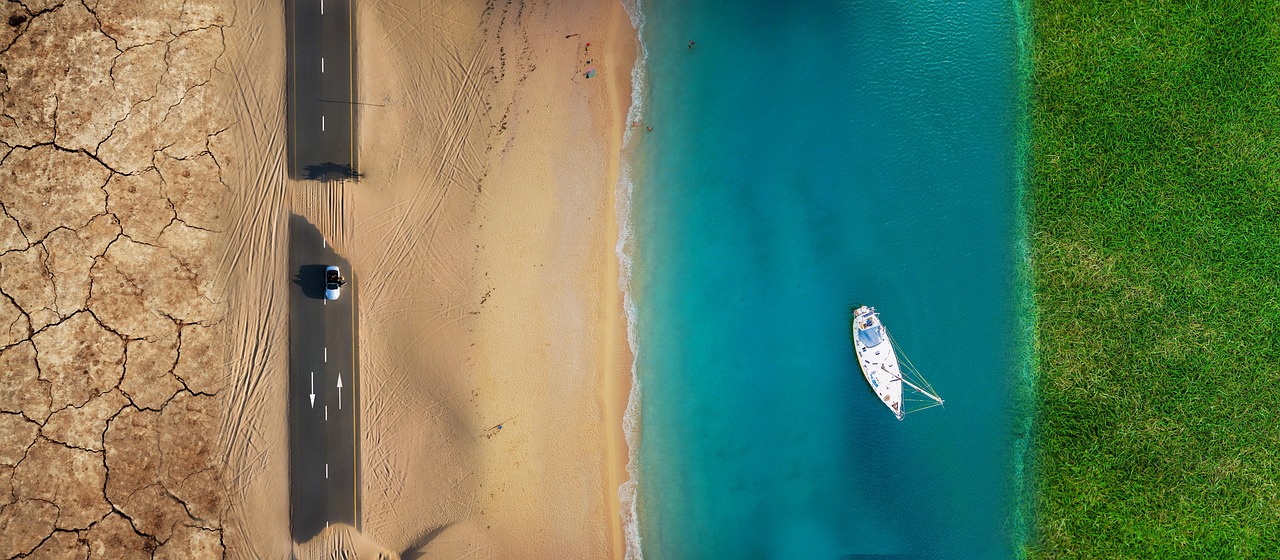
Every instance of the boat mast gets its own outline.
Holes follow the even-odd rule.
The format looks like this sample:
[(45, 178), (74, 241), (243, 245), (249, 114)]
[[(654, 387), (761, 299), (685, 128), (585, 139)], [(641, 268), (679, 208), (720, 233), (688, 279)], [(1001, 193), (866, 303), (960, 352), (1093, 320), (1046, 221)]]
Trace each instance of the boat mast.
[(903, 376), (898, 376), (899, 380), (908, 385), (917, 391), (934, 400), (941, 406), (944, 402), (941, 398), (921, 388), (913, 383), (909, 381)]

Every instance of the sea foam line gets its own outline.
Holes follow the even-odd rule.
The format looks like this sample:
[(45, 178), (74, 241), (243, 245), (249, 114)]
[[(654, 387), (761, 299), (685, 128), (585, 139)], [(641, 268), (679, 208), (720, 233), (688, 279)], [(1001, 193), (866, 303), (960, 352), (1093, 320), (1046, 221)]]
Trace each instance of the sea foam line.
[(632, 70), (631, 102), (625, 123), (619, 177), (615, 190), (615, 209), (619, 232), (615, 250), (619, 264), (619, 287), (622, 293), (627, 325), (627, 342), (632, 355), (631, 374), (631, 387), (623, 420), (624, 435), (628, 449), (627, 480), (618, 487), (626, 560), (642, 560), (637, 505), (638, 481), (638, 458), (640, 439), (640, 409), (641, 387), (636, 368), (639, 352), (636, 331), (636, 309), (631, 287), (634, 239), (632, 220), (632, 199), (634, 188), (629, 158), (631, 142), (637, 128), (629, 124), (640, 122), (643, 111), (643, 93), (646, 87), (647, 47), (643, 39), (645, 16), (642, 9), (642, 0), (620, 0), (636, 32), (639, 49)]

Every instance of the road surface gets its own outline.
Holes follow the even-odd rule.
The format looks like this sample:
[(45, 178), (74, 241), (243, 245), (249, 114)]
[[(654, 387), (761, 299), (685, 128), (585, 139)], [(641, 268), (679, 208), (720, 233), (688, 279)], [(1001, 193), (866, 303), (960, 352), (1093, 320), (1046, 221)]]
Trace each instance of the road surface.
[[(288, 402), (290, 440), (290, 499), (292, 531), (295, 542), (306, 542), (330, 523), (344, 523), (360, 528), (359, 409), (359, 373), (356, 361), (357, 352), (355, 303), (358, 282), (346, 259), (339, 257), (325, 241), (318, 230), (304, 218), (294, 214), (290, 220), (289, 270), (290, 354)], [(325, 265), (337, 265), (348, 282), (342, 287), (339, 300), (324, 300), (323, 278)]]
[(354, 177), (358, 171), (356, 133), (357, 114), (354, 58), (354, 0), (286, 0), (286, 19), (288, 27), (288, 54), (289, 162), (290, 176), (297, 179), (317, 179)]

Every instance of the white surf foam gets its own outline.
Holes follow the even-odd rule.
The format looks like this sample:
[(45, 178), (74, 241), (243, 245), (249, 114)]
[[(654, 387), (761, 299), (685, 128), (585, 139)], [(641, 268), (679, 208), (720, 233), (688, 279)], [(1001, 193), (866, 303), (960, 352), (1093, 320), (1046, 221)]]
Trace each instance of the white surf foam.
[(647, 47), (643, 39), (645, 17), (642, 8), (642, 0), (620, 0), (636, 31), (639, 47), (632, 73), (631, 105), (628, 110), (620, 160), (620, 172), (615, 194), (616, 202), (616, 217), (619, 228), (619, 235), (615, 249), (619, 263), (619, 286), (624, 298), (624, 308), (627, 324), (627, 341), (634, 360), (631, 365), (632, 386), (623, 420), (624, 433), (628, 448), (627, 479), (618, 489), (625, 542), (625, 560), (643, 560), (638, 523), (637, 499), (638, 485), (638, 456), (640, 440), (640, 410), (641, 386), (636, 370), (636, 363), (639, 353), (635, 329), (636, 311), (631, 287), (633, 238), (632, 213), (632, 198), (634, 186), (629, 158), (631, 142), (638, 127), (628, 126), (641, 121), (646, 83)]

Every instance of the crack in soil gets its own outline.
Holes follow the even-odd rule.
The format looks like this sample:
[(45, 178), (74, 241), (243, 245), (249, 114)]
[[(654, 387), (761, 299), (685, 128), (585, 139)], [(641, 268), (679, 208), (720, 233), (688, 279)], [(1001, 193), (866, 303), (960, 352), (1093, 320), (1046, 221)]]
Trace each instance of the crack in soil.
[[(14, 225), (0, 253), (0, 259), (27, 252), (33, 269), (4, 269), (2, 277), (34, 283), (18, 292), (0, 284), (0, 359), (21, 355), (19, 371), (0, 371), (0, 384), (20, 379), (24, 396), (0, 391), (0, 410), (37, 429), (11, 470), (33, 461), (31, 450), (43, 445), (41, 453), (68, 454), (101, 466), (101, 496), (106, 512), (82, 528), (63, 529), (64, 519), (84, 519), (85, 506), (56, 491), (52, 500), (24, 495), (41, 489), (12, 487), (9, 503), (0, 506), (0, 526), (12, 526), (13, 516), (34, 511), (53, 513), (52, 529), (41, 535), (26, 535), (17, 549), (0, 545), (0, 558), (23, 557), (46, 546), (105, 546), (110, 557), (133, 551), (152, 555), (162, 545), (174, 543), (177, 526), (214, 533), (226, 557), (223, 517), (228, 509), (215, 491), (214, 502), (183, 488), (221, 473), (215, 459), (166, 448), (166, 441), (183, 441), (171, 433), (201, 432), (181, 424), (211, 408), (201, 400), (218, 398), (220, 388), (203, 386), (179, 374), (179, 367), (200, 357), (184, 345), (192, 327), (218, 326), (223, 319), (216, 300), (198, 289), (177, 296), (164, 293), (163, 275), (144, 273), (149, 262), (129, 262), (155, 250), (171, 259), (173, 270), (193, 285), (208, 274), (197, 259), (213, 250), (190, 253), (191, 242), (213, 243), (205, 234), (220, 233), (202, 216), (180, 212), (156, 158), (189, 161), (207, 157), (215, 170), (206, 188), (226, 188), (222, 164), (211, 149), (214, 138), (231, 127), (190, 121), (209, 100), (196, 89), (211, 87), (216, 65), (226, 52), (225, 24), (161, 20), (166, 31), (153, 40), (138, 41), (111, 18), (157, 17), (149, 13), (115, 14), (90, 1), (58, 2), (39, 10), (10, 0), (22, 8), (0, 24), (14, 28), (13, 36), (0, 45), (0, 127), (24, 133), (0, 143), (0, 168), (32, 181), (47, 180), (48, 168), (15, 168), (15, 162), (29, 163), (30, 157), (13, 157), (16, 152), (44, 149), (87, 158), (106, 170), (88, 213), (48, 230), (31, 230), (25, 219), (55, 210), (47, 198), (41, 208), (38, 201), (0, 201), (0, 221)], [(80, 60), (76, 63), (101, 68), (113, 89), (132, 87), (121, 117), (107, 116), (101, 138), (84, 146), (84, 131), (74, 128), (97, 108), (75, 106), (77, 84), (70, 75), (22, 77), (24, 87), (36, 82), (44, 87), (15, 88), (8, 63), (14, 48), (43, 19), (62, 9), (82, 7), (93, 21), (83, 20), (111, 43), (101, 42), (102, 60)], [(136, 177), (153, 170), (160, 175), (159, 206), (168, 211), (155, 239), (142, 239), (124, 228), (121, 212), (143, 209), (122, 206), (108, 187), (116, 177)], [(174, 523), (164, 541), (144, 529), (144, 512), (121, 509), (142, 489), (151, 488), (180, 505), (185, 517)], [(60, 359), (61, 367), (91, 368), (76, 361), (92, 358), (107, 376), (108, 384), (84, 386), (84, 399), (52, 401), (65, 372), (54, 375), (49, 360)], [(172, 379), (176, 389), (157, 404), (142, 405), (122, 386), (135, 371)], [(150, 163), (138, 168), (102, 150), (122, 133), (130, 143), (150, 143)], [(153, 80), (127, 81), (126, 62), (160, 54), (163, 71)], [(134, 332), (141, 323), (119, 320), (133, 312), (120, 307), (140, 306), (141, 312), (172, 323), (172, 338), (146, 329)], [(154, 471), (138, 470), (137, 457), (114, 451), (120, 445), (138, 446), (137, 438), (160, 459)], [(59, 338), (86, 330), (120, 343), (119, 350), (98, 345), (84, 348)], [(72, 47), (65, 39), (54, 45), (26, 43), (25, 56), (41, 56)], [(42, 95), (49, 94), (26, 115), (11, 102), (21, 95)], [(109, 488), (123, 479), (133, 490), (116, 503)], [(162, 138), (140, 137), (148, 126), (178, 129)], [(166, 235), (188, 243), (179, 253)], [(150, 350), (133, 346), (137, 341), (160, 345)], [(207, 66), (195, 63), (206, 53), (213, 53)], [(157, 45), (164, 44), (162, 53), (140, 51)], [(187, 153), (192, 138), (203, 150)], [(214, 512), (218, 517), (205, 520), (199, 511)], [(154, 415), (144, 427), (140, 415)], [(193, 316), (189, 301), (200, 301)], [(155, 359), (145, 360), (142, 351), (150, 351)], [(178, 14), (188, 14), (184, 0)], [(20, 482), (29, 486), (30, 472)], [(118, 538), (122, 530), (134, 538)], [(155, 219), (129, 214), (132, 219)]]

